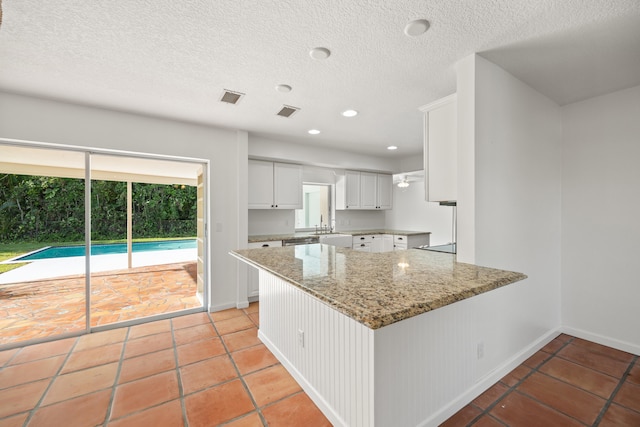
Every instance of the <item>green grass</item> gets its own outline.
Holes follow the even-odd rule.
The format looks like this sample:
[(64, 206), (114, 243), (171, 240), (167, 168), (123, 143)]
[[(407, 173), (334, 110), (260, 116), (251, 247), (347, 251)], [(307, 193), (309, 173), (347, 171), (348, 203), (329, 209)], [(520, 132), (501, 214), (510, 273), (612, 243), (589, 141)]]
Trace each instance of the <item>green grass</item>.
[[(6, 243), (0, 244), (0, 262), (20, 256), (41, 248), (51, 246), (61, 246), (84, 245), (84, 241), (79, 242), (28, 242)], [(149, 238), (133, 239), (133, 242), (144, 242), (164, 240), (179, 240), (193, 238), (195, 237), (185, 237), (169, 238), (163, 237), (161, 238)], [(17, 263), (15, 264), (0, 264), (0, 274), (27, 264), (28, 263)], [(126, 243), (126, 239), (119, 239), (117, 240), (105, 240), (91, 242), (94, 244), (121, 243)]]

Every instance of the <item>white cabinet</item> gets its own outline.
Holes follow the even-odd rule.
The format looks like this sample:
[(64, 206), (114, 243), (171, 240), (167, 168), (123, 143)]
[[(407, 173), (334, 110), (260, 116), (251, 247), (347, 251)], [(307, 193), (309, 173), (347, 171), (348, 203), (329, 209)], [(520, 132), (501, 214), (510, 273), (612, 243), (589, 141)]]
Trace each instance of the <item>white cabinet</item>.
[[(248, 283), (247, 287), (248, 297), (253, 300), (257, 299), (259, 292), (259, 278), (258, 269), (247, 264), (247, 281)], [(282, 241), (278, 240), (278, 241), (250, 242), (248, 243), (247, 248), (250, 249), (261, 248), (278, 247), (282, 247)]]
[(392, 209), (392, 176), (388, 174), (354, 171), (345, 171), (344, 176), (339, 176), (336, 185), (336, 209), (340, 210), (349, 209), (372, 210)]
[(365, 235), (353, 236), (352, 241), (352, 249), (362, 251), (378, 253), (393, 251), (393, 235), (379, 234), (374, 235)]
[(394, 250), (394, 236), (389, 234), (384, 234), (386, 235), (382, 235), (382, 251), (380, 252), (389, 252)]
[(409, 248), (414, 248), (418, 246), (429, 245), (430, 238), (430, 234), (418, 234), (414, 235), (393, 235), (393, 250), (405, 250)]
[(248, 205), (249, 209), (302, 209), (302, 166), (293, 164), (279, 163), (255, 160), (249, 160), (248, 171)]
[(440, 202), (457, 200), (457, 108), (456, 95), (454, 94), (440, 100), (419, 108), (425, 114), (424, 121), (424, 158), (425, 180), (425, 197), (426, 201)]

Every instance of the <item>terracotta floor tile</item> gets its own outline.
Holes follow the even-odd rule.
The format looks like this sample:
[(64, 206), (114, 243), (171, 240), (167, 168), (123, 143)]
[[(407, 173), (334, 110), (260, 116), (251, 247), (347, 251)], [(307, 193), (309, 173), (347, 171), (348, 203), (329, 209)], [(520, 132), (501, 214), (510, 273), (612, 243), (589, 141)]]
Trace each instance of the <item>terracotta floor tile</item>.
[(13, 386), (30, 382), (37, 380), (53, 377), (58, 371), (64, 361), (65, 356), (54, 356), (49, 358), (12, 366), (0, 370), (0, 388), (5, 389)]
[(203, 324), (210, 324), (209, 314), (204, 312), (202, 313), (198, 313), (180, 316), (172, 318), (172, 324), (174, 329), (180, 329), (188, 327), (195, 326)]
[(585, 427), (581, 423), (565, 415), (515, 391), (511, 393), (497, 405), (493, 408), (490, 414), (509, 426), (536, 427), (548, 427), (552, 426), (573, 427)]
[(566, 341), (563, 337), (559, 336), (554, 339), (542, 348), (541, 351), (543, 351), (549, 353), (554, 353), (565, 345)]
[(633, 411), (623, 407), (614, 403), (607, 410), (598, 427), (633, 427), (640, 426), (640, 412)]
[(228, 319), (245, 315), (243, 310), (233, 308), (211, 313), (210, 314), (214, 322), (216, 322)]
[(195, 427), (216, 425), (231, 420), (254, 410), (255, 408), (247, 392), (239, 380), (228, 383), (193, 394), (184, 398), (188, 422), (190, 427)]
[(632, 361), (634, 356), (632, 354), (596, 343), (584, 340), (579, 338), (575, 338), (572, 342), (573, 345), (577, 345), (585, 348), (592, 352), (603, 355), (622, 362), (629, 363)]
[(179, 346), (176, 348), (178, 356), (178, 362), (180, 366), (184, 366), (196, 362), (200, 361), (226, 353), (225, 349), (220, 338), (213, 338)]
[(591, 392), (603, 398), (608, 399), (620, 381), (612, 377), (591, 369), (564, 359), (557, 357), (550, 360), (538, 370), (539, 371), (556, 378)]
[(20, 349), (15, 348), (17, 349), (5, 350), (0, 352), (0, 367), (1, 367), (10, 362), (16, 355), (20, 350)]
[(473, 427), (505, 427), (505, 425), (493, 417), (489, 415), (483, 415), (477, 422), (473, 424)]
[(168, 402), (120, 419), (109, 423), (107, 427), (138, 427), (142, 426), (165, 427), (173, 427), (184, 426), (182, 407), (179, 399)]
[(35, 413), (29, 424), (29, 427), (48, 427), (53, 426), (80, 427), (100, 425), (104, 422), (110, 402), (112, 390), (108, 389), (48, 406), (40, 407)]
[(237, 373), (228, 355), (224, 355), (196, 363), (180, 368), (181, 378), (184, 395), (205, 389), (237, 377)]
[(222, 337), (229, 351), (232, 352), (245, 348), (260, 344), (261, 344), (261, 340), (256, 336), (258, 331), (256, 327), (237, 332), (228, 334), (223, 336)]
[(247, 329), (255, 327), (255, 325), (247, 315), (243, 314), (240, 316), (229, 319), (215, 322), (216, 327), (220, 335), (223, 335)]
[(440, 425), (440, 427), (464, 427), (468, 425), (471, 421), (483, 412), (479, 408), (472, 404), (468, 404)]
[(640, 385), (640, 360), (637, 360), (635, 364), (630, 371), (628, 376), (627, 377), (626, 381), (632, 383), (639, 385)]
[(243, 309), (245, 313), (258, 313), (259, 311), (259, 302), (254, 302), (249, 304), (249, 307)]
[(249, 313), (248, 316), (254, 324), (255, 324), (258, 328), (260, 324), (259, 321), (259, 314), (257, 313)]
[(30, 410), (35, 406), (50, 383), (49, 379), (39, 381), (25, 384), (0, 391), (0, 418)]
[(116, 329), (88, 334), (78, 338), (78, 342), (74, 350), (75, 351), (87, 350), (88, 349), (107, 345), (124, 341), (127, 333), (127, 328), (120, 328)]
[(124, 342), (120, 342), (103, 346), (81, 351), (73, 351), (67, 360), (61, 372), (63, 374), (92, 367), (120, 361)]
[(232, 353), (232, 356), (240, 373), (243, 375), (274, 365), (278, 363), (277, 359), (273, 355), (264, 345), (260, 344), (260, 345), (251, 347)]
[(173, 346), (173, 339), (170, 332), (166, 332), (147, 336), (136, 339), (128, 340), (125, 346), (124, 358), (129, 358), (139, 356), (143, 354), (154, 352), (170, 348)]
[(264, 369), (244, 377), (245, 382), (258, 406), (261, 407), (281, 399), (287, 396), (301, 391), (300, 386), (282, 365), (278, 364), (269, 368)]
[(534, 373), (521, 384), (517, 390), (561, 412), (590, 425), (595, 421), (606, 401), (580, 389), (540, 373)]
[(542, 351), (538, 351), (522, 363), (525, 365), (531, 368), (535, 368), (537, 367), (550, 358), (551, 356), (550, 354)]
[(172, 348), (152, 353), (148, 353), (137, 357), (126, 359), (122, 362), (118, 383), (121, 384), (160, 373), (170, 370), (175, 369), (176, 365), (174, 350)]
[(159, 404), (179, 398), (179, 389), (176, 371), (169, 371), (135, 381), (120, 385), (116, 389), (112, 407), (111, 419), (114, 420)]
[(517, 367), (504, 377), (501, 380), (501, 382), (505, 383), (507, 386), (512, 387), (516, 385), (519, 381), (531, 372), (531, 369), (523, 365), (520, 365)]
[(502, 397), (504, 393), (510, 389), (504, 383), (498, 382), (492, 386), (474, 400), (472, 403), (477, 406), (484, 411), (487, 408), (497, 400)]
[(32, 361), (47, 358), (52, 356), (68, 354), (71, 349), (77, 340), (77, 338), (73, 338), (63, 339), (44, 343), (27, 346), (21, 349), (18, 355), (11, 360), (10, 364), (13, 365)]
[(640, 386), (626, 381), (619, 390), (614, 399), (614, 402), (626, 407), (634, 410), (640, 413)]
[(589, 348), (571, 343), (566, 347), (561, 350), (557, 355), (561, 357), (590, 368), (618, 378), (622, 376), (630, 364), (590, 350)]
[(0, 427), (23, 427), (25, 422), (29, 415), (29, 412), (17, 415), (0, 420)]
[(174, 330), (174, 338), (177, 345), (182, 345), (194, 342), (201, 340), (205, 340), (218, 337), (212, 325), (210, 324), (203, 324), (200, 325)]
[(299, 393), (264, 408), (262, 412), (269, 426), (276, 427), (282, 426), (329, 427), (332, 425), (305, 393)]
[(242, 417), (225, 425), (225, 427), (261, 427), (265, 424), (263, 424), (259, 414), (256, 412), (254, 412)]
[(170, 319), (162, 320), (131, 326), (129, 332), (128, 339), (130, 340), (150, 335), (171, 331), (171, 323)]
[(59, 402), (75, 397), (87, 394), (113, 386), (117, 372), (118, 367), (117, 363), (107, 364), (59, 376), (55, 378), (51, 387), (44, 398), (42, 405), (47, 405)]

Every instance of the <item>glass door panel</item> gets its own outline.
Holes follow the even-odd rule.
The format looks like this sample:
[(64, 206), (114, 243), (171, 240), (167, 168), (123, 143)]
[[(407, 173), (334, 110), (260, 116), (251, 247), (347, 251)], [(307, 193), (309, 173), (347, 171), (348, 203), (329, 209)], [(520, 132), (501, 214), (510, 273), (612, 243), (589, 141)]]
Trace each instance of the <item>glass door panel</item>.
[(85, 223), (85, 155), (81, 152), (49, 149), (20, 145), (11, 145), (0, 143), (0, 346), (54, 338), (62, 335), (85, 332), (86, 328)]

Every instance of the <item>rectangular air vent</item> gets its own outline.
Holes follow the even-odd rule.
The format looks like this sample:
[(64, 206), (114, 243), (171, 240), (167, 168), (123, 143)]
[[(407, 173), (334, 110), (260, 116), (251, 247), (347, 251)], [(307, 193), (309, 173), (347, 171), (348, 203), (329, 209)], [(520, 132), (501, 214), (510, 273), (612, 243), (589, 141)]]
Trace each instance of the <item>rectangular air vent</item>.
[(277, 115), (283, 117), (288, 118), (290, 117), (298, 111), (299, 111), (299, 108), (290, 106), (284, 105), (282, 109), (277, 113)]
[(223, 102), (231, 104), (238, 104), (241, 99), (245, 94), (238, 92), (225, 89), (223, 92), (222, 96), (220, 99), (221, 102)]

